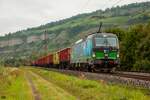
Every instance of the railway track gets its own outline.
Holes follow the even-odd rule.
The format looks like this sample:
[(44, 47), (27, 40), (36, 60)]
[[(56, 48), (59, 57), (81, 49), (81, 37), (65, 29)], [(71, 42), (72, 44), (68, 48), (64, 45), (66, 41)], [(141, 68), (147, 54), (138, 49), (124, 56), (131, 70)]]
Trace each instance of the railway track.
[(131, 74), (119, 73), (115, 73), (113, 74), (117, 76), (131, 78), (141, 80), (150, 81), (150, 76), (142, 75), (137, 75), (130, 73)]
[(94, 73), (86, 72), (78, 71), (68, 70), (64, 70), (49, 68), (41, 68), (44, 69), (52, 71), (59, 72), (64, 74), (71, 75), (78, 77), (82, 76), (83, 77), (86, 79), (94, 80), (99, 81), (103, 81), (111, 83), (123, 84), (131, 86), (140, 87), (150, 89), (150, 77), (146, 75), (142, 74), (143, 75), (139, 74), (139, 76), (137, 72), (136, 74), (134, 73), (135, 74), (129, 73), (130, 74), (126, 73), (119, 72), (117, 73)]
[(137, 75), (143, 76), (150, 77), (150, 73), (138, 72), (127, 72), (121, 71), (117, 71), (117, 73), (124, 74)]

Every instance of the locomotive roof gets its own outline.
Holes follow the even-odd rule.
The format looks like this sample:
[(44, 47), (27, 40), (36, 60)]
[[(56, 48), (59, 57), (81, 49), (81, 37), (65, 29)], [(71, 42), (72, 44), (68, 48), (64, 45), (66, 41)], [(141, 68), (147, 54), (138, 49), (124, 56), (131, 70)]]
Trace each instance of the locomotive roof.
[(85, 41), (83, 40), (89, 37), (92, 38), (96, 36), (103, 37), (116, 37), (117, 38), (116, 34), (110, 33), (94, 33), (90, 34), (84, 38), (79, 40), (74, 43), (77, 44), (83, 41)]
[(116, 34), (110, 33), (94, 33), (91, 35), (96, 36), (97, 36), (108, 37), (106, 36), (111, 37), (116, 37)]

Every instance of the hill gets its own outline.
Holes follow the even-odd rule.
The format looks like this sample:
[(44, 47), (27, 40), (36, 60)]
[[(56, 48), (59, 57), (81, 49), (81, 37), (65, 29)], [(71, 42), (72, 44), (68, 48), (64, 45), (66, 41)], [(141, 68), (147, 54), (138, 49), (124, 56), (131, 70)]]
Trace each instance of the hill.
[[(33, 28), (28, 28), (28, 29), (9, 34), (4, 37), (0, 37), (0, 42), (6, 42), (6, 46), (0, 48), (1, 57), (4, 59), (11, 58), (22, 59), (26, 59), (29, 61), (33, 60), (40, 56), (44, 55), (49, 52), (52, 52), (59, 49), (69, 46), (77, 40), (83, 37), (92, 32), (96, 32), (98, 28), (99, 24), (99, 22), (103, 22), (103, 31), (106, 31), (113, 28), (126, 29), (127, 29), (132, 25), (141, 24), (145, 24), (150, 21), (150, 2), (144, 2), (142, 3), (135, 3), (127, 5), (122, 6), (118, 6), (110, 9), (109, 8), (103, 11), (104, 10), (98, 10), (94, 12), (90, 13), (82, 14), (66, 19), (63, 20), (50, 23)], [(47, 35), (47, 40), (38, 39), (38, 41), (27, 42), (28, 38), (33, 37), (31, 36), (36, 36), (40, 37), (41, 35), (45, 33), (45, 30)], [(12, 46), (8, 46), (7, 44), (12, 42), (9, 41), (12, 39), (21, 39), (23, 43)], [(48, 46), (48, 51), (46, 52), (44, 48), (46, 43)]]

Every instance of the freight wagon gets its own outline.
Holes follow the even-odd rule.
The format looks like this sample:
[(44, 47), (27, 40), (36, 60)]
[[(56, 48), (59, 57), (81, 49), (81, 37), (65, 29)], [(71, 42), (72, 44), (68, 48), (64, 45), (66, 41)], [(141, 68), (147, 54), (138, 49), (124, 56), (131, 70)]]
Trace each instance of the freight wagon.
[(54, 52), (56, 53), (53, 53), (53, 67), (59, 67), (60, 61), (59, 60), (59, 56), (58, 52)]
[(53, 64), (53, 54), (49, 54), (47, 57), (47, 67), (51, 67)]
[(60, 68), (69, 68), (70, 66), (70, 60), (71, 48), (66, 48), (64, 49), (63, 49), (58, 52), (60, 64)]

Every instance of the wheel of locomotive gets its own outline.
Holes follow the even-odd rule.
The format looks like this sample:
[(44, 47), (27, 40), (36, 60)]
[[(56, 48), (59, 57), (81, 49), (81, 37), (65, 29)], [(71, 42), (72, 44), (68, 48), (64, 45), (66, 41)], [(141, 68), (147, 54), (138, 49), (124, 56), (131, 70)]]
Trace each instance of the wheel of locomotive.
[(77, 63), (76, 70), (79, 71), (80, 67), (80, 63)]
[(93, 65), (89, 65), (88, 67), (88, 71), (91, 72), (95, 72), (95, 66)]
[(86, 64), (82, 63), (81, 65), (80, 63), (80, 71), (86, 71)]
[(73, 64), (72, 69), (72, 70), (76, 70), (76, 64)]
[(75, 70), (76, 66), (76, 64), (72, 64), (71, 70)]
[(88, 65), (88, 72), (92, 72), (92, 66), (90, 65)]
[(85, 71), (88, 72), (88, 64), (85, 64)]
[(71, 70), (76, 70), (76, 64), (74, 62), (71, 67)]

